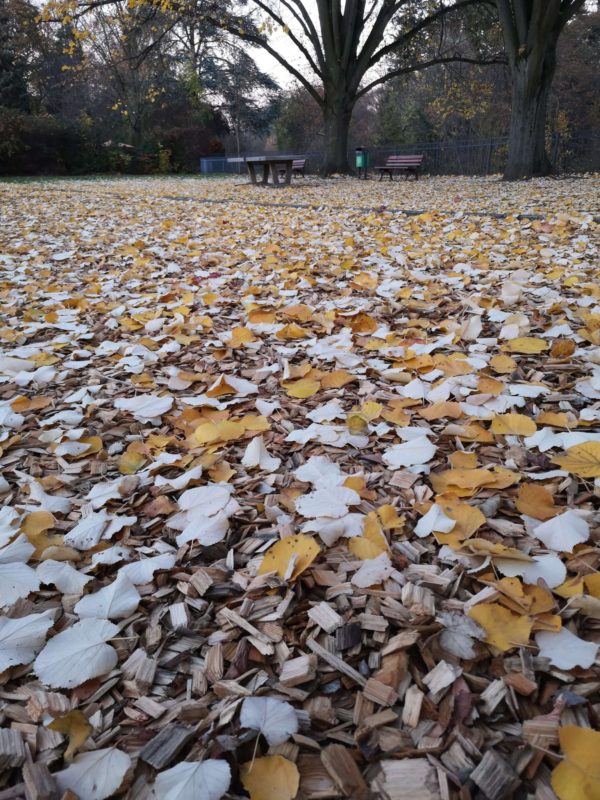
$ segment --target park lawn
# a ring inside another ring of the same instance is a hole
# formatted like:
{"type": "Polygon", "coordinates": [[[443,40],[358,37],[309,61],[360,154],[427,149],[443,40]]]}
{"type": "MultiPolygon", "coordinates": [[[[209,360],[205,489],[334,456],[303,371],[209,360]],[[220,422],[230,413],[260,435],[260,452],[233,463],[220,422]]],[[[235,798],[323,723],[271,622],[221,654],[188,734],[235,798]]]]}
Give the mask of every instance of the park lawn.
{"type": "Polygon", "coordinates": [[[422,177],[419,181],[295,180],[291,188],[256,188],[236,176],[227,179],[135,178],[0,183],[0,493],[0,673],[17,739],[40,727],[32,759],[48,764],[61,790],[80,786],[85,772],[99,781],[98,799],[153,783],[160,799],[170,779],[181,794],[181,761],[196,762],[195,781],[214,781],[216,797],[263,797],[256,785],[285,776],[269,800],[303,797],[364,797],[367,785],[392,799],[415,774],[426,798],[456,793],[468,773],[485,794],[490,771],[501,770],[511,793],[548,785],[557,760],[559,711],[576,700],[577,724],[587,726],[597,658],[599,608],[600,388],[599,177],[586,176],[508,184],[494,178],[422,177]],[[539,751],[530,720],[555,708],[539,751]],[[535,758],[545,758],[543,770],[524,769],[535,758]],[[53,733],[46,724],[71,712],[53,733]]]}

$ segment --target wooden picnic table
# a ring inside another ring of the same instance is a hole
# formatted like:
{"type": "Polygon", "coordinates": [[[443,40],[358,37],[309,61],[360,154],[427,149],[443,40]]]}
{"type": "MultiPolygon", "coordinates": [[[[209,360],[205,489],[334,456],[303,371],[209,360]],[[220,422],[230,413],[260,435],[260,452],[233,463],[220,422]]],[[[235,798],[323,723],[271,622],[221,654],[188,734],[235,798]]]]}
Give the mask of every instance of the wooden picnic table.
{"type": "Polygon", "coordinates": [[[288,186],[291,182],[294,161],[300,160],[301,156],[291,155],[278,155],[274,156],[255,156],[246,158],[247,169],[252,183],[257,184],[256,166],[262,166],[262,175],[261,184],[265,186],[268,182],[269,172],[271,173],[273,185],[279,185],[281,182],[279,178],[279,171],[285,169],[285,175],[283,183],[288,186]]]}

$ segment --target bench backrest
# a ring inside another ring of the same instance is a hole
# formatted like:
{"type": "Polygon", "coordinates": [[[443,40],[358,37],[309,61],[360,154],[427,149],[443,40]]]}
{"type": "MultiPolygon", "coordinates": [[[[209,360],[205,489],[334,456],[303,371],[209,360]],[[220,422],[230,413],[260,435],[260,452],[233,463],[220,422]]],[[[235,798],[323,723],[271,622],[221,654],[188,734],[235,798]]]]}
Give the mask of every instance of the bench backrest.
{"type": "Polygon", "coordinates": [[[301,159],[299,160],[294,160],[292,165],[293,169],[305,169],[306,159],[301,159]]]}
{"type": "Polygon", "coordinates": [[[424,157],[423,155],[391,155],[387,157],[386,166],[391,167],[413,167],[420,166],[424,157]]]}

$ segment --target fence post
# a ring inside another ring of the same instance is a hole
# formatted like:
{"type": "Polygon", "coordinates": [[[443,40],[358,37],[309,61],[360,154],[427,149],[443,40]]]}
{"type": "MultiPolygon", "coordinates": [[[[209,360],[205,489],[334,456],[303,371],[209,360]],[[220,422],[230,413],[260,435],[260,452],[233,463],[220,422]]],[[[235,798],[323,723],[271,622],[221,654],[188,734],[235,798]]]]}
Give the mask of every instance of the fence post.
{"type": "Polygon", "coordinates": [[[491,139],[490,139],[488,144],[485,170],[485,174],[488,175],[490,174],[491,161],[492,159],[493,143],[491,139]]]}

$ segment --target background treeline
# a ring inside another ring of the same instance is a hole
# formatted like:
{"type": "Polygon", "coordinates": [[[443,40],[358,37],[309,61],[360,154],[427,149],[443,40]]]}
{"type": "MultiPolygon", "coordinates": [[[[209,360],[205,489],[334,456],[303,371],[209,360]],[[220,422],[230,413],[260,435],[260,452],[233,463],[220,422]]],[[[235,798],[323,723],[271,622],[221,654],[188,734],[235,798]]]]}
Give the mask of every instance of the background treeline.
{"type": "MultiPolygon", "coordinates": [[[[119,172],[143,174],[198,171],[198,159],[204,155],[270,150],[318,152],[323,145],[323,113],[304,87],[284,90],[256,66],[250,52],[212,23],[199,24],[198,12],[174,20],[158,8],[117,2],[89,13],[84,30],[65,22],[40,21],[38,7],[26,0],[0,0],[0,174],[19,175],[119,172]]],[[[352,115],[350,143],[382,147],[430,141],[478,140],[507,134],[511,100],[510,76],[504,64],[484,66],[452,62],[395,78],[359,100],[352,115]]],[[[548,136],[558,132],[565,140],[576,131],[600,131],[600,13],[592,12],[575,17],[561,36],[557,71],[552,88],[547,121],[548,136]]]]}

